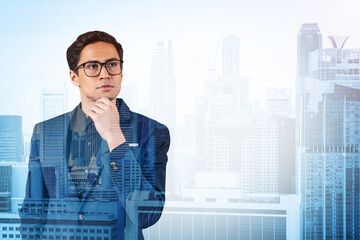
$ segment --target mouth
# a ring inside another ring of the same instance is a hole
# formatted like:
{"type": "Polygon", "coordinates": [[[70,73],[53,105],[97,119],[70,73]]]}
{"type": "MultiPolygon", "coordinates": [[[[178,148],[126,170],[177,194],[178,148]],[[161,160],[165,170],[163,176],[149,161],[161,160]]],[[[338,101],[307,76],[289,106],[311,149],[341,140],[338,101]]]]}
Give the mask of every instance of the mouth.
{"type": "Polygon", "coordinates": [[[112,85],[108,84],[104,84],[98,87],[97,88],[97,89],[108,90],[112,89],[114,87],[112,85]]]}

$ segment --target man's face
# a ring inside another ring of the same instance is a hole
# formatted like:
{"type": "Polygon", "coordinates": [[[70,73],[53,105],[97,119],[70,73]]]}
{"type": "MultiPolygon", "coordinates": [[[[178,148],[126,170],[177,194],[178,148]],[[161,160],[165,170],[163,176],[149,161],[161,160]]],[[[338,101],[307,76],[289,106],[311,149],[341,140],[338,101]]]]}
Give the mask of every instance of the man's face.
{"type": "MultiPolygon", "coordinates": [[[[106,97],[110,100],[114,100],[116,98],[120,91],[123,77],[123,73],[116,75],[110,75],[103,64],[101,71],[99,75],[95,77],[88,77],[84,71],[84,67],[79,67],[77,75],[74,71],[70,70],[70,76],[72,83],[80,88],[81,101],[88,101],[92,102],[96,101],[102,97],[106,97]]],[[[78,65],[91,61],[97,61],[103,63],[111,59],[115,59],[120,60],[118,53],[114,45],[104,42],[95,42],[84,47],[81,52],[79,61],[78,65]]]]}

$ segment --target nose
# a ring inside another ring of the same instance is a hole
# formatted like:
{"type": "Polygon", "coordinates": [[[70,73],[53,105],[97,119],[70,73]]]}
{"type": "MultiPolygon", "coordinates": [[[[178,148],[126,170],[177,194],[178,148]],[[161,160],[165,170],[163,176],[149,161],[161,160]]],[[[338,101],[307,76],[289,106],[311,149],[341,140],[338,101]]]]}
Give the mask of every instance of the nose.
{"type": "Polygon", "coordinates": [[[105,64],[101,64],[101,68],[100,71],[99,76],[101,79],[106,78],[110,78],[110,74],[108,72],[106,68],[106,65],[105,64]]]}

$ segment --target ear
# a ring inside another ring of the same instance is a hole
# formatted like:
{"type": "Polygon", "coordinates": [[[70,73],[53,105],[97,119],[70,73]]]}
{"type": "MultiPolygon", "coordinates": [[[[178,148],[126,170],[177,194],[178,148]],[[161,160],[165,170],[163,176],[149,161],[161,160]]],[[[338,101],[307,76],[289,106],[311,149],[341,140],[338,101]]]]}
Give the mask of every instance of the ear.
{"type": "Polygon", "coordinates": [[[121,76],[120,83],[122,83],[123,79],[123,72],[119,75],[121,76]]]}
{"type": "Polygon", "coordinates": [[[76,71],[71,70],[69,71],[70,77],[70,79],[73,84],[74,85],[78,87],[80,86],[80,85],[79,81],[78,76],[75,72],[76,71]]]}

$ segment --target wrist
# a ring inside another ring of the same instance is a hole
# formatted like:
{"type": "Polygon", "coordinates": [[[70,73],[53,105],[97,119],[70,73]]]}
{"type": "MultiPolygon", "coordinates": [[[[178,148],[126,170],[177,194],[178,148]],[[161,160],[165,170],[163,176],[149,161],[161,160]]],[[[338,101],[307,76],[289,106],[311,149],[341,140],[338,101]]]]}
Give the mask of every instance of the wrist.
{"type": "Polygon", "coordinates": [[[126,140],[121,130],[122,129],[118,129],[118,131],[114,131],[109,137],[106,141],[107,141],[109,148],[110,152],[117,147],[122,144],[126,142],[126,140]]]}

